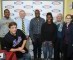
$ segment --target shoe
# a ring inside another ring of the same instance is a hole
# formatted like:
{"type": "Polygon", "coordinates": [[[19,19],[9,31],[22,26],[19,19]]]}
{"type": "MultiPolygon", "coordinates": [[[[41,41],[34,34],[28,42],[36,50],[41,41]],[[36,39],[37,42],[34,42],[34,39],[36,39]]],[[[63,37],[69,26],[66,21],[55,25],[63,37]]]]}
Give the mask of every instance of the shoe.
{"type": "Polygon", "coordinates": [[[51,60],[53,60],[53,58],[48,59],[51,60]]]}
{"type": "Polygon", "coordinates": [[[47,58],[45,59],[45,57],[43,60],[49,60],[47,58]]]}
{"type": "Polygon", "coordinates": [[[34,60],[39,60],[36,58],[34,58],[34,60]]]}
{"type": "Polygon", "coordinates": [[[40,58],[38,58],[38,60],[43,60],[40,58]]]}

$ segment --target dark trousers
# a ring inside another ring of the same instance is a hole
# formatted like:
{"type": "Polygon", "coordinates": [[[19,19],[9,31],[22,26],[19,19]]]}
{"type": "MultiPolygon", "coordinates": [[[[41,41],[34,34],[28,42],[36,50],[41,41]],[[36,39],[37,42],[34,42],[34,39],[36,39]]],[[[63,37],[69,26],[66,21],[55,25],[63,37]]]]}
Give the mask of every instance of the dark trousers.
{"type": "Polygon", "coordinates": [[[55,44],[54,53],[54,60],[61,60],[62,58],[63,51],[62,50],[62,45],[63,43],[61,38],[58,38],[55,44]],[[60,54],[61,52],[61,56],[60,54]]]}
{"type": "Polygon", "coordinates": [[[40,35],[34,35],[33,48],[34,55],[34,59],[41,58],[41,40],[40,35]]]}
{"type": "Polygon", "coordinates": [[[0,49],[3,49],[3,39],[4,38],[0,37],[0,49]]]}
{"type": "Polygon", "coordinates": [[[64,47],[64,59],[62,60],[73,60],[73,52],[70,51],[73,51],[73,47],[72,49],[68,51],[68,47],[70,46],[66,45],[64,47]],[[71,54],[69,56],[68,54],[71,52],[71,54]]]}
{"type": "Polygon", "coordinates": [[[66,43],[64,46],[63,52],[64,56],[63,54],[63,60],[69,60],[68,55],[67,57],[68,51],[68,45],[66,43]]]}
{"type": "Polygon", "coordinates": [[[69,57],[68,58],[67,60],[73,60],[73,54],[69,57]]]}

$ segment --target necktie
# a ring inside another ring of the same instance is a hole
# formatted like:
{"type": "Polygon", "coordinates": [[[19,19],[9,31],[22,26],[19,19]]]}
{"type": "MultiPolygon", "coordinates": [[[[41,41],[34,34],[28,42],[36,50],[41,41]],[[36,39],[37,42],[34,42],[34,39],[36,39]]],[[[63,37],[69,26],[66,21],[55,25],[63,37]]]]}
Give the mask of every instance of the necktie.
{"type": "Polygon", "coordinates": [[[24,20],[22,18],[22,31],[25,35],[25,29],[24,20]]]}

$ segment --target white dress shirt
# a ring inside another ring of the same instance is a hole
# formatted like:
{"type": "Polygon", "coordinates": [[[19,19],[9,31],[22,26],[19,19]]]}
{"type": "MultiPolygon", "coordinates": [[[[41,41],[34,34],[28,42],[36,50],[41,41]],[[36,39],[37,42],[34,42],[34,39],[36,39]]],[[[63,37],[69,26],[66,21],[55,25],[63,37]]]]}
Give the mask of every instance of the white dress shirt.
{"type": "MultiPolygon", "coordinates": [[[[25,18],[23,19],[24,21],[25,33],[26,36],[29,36],[29,30],[30,20],[28,20],[25,18]]],[[[22,30],[22,20],[19,16],[15,21],[17,24],[17,28],[22,30]]]]}

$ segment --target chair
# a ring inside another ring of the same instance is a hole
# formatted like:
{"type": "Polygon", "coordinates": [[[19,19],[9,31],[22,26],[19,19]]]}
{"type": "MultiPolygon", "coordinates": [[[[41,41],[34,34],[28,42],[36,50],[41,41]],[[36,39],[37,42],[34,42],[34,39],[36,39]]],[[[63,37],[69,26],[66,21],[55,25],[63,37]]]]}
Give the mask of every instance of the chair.
{"type": "Polygon", "coordinates": [[[6,56],[6,60],[17,60],[16,55],[14,52],[8,52],[5,50],[0,50],[0,53],[3,53],[4,52],[6,56]]]}

